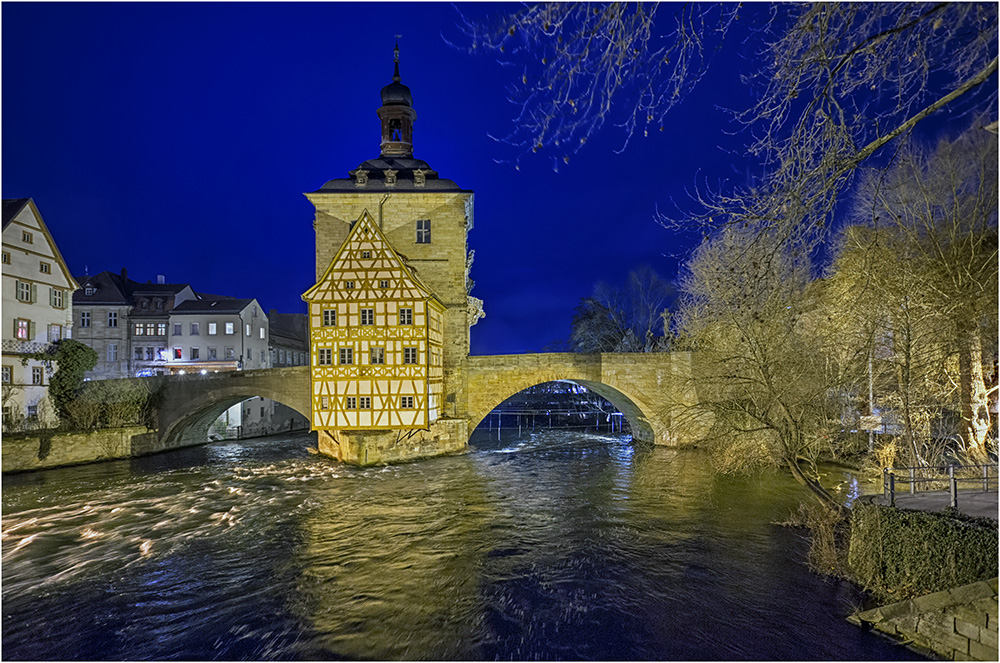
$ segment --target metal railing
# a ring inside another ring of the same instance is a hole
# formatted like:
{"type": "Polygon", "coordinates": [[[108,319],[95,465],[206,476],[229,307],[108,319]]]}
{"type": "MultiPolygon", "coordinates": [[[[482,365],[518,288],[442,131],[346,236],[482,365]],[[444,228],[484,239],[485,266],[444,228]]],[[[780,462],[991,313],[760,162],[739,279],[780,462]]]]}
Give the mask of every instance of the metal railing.
{"type": "Polygon", "coordinates": [[[998,466],[993,464],[971,465],[951,465],[890,468],[883,468],[883,497],[894,507],[898,483],[908,484],[908,494],[916,494],[919,490],[928,491],[949,490],[950,506],[957,509],[959,485],[969,486],[969,489],[987,492],[998,489],[998,466]]]}

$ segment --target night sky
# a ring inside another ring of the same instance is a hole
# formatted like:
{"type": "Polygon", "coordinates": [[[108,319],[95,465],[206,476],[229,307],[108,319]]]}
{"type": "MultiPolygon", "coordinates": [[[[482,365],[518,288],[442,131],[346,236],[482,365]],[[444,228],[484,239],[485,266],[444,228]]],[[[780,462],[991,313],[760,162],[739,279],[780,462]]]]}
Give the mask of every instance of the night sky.
{"type": "MultiPolygon", "coordinates": [[[[75,276],[126,267],[132,279],[189,283],[199,292],[257,298],[266,311],[305,312],[300,295],[313,284],[315,255],[312,207],[303,194],[379,155],[378,91],[391,80],[394,35],[400,34],[402,81],[411,88],[417,113],[414,155],[476,195],[475,225],[468,242],[476,252],[473,294],[484,300],[487,316],[472,329],[473,354],[532,352],[569,335],[572,312],[599,280],[621,285],[631,269],[645,262],[669,280],[696,237],[675,234],[654,222],[656,206],[689,205],[687,192],[699,181],[742,183],[752,172],[741,147],[745,142],[721,106],[744,107],[749,95],[738,79],[750,67],[737,40],[719,57],[704,82],[669,116],[664,131],[635,138],[620,155],[625,133],[610,124],[557,173],[548,158],[528,156],[518,170],[503,161],[516,154],[488,137],[505,133],[516,110],[506,101],[505,85],[514,78],[490,56],[473,57],[448,45],[441,35],[458,39],[456,7],[446,3],[168,4],[2,4],[3,197],[33,197],[75,276]]],[[[498,10],[495,5],[460,5],[472,17],[498,10]]]]}

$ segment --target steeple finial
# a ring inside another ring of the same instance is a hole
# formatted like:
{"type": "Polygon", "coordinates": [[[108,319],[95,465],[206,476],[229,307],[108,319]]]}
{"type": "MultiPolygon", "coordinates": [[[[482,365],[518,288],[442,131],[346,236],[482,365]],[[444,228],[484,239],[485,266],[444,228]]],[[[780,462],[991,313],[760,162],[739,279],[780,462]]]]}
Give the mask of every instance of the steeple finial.
{"type": "Polygon", "coordinates": [[[401,80],[399,69],[399,50],[398,41],[402,35],[396,34],[396,42],[394,50],[394,70],[393,81],[398,82],[401,80]]]}

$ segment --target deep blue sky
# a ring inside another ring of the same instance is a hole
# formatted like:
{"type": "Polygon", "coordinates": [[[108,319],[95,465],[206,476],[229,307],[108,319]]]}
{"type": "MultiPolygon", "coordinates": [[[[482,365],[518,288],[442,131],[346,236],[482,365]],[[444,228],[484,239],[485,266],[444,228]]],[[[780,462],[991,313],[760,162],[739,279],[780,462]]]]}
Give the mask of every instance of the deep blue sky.
{"type": "MultiPolygon", "coordinates": [[[[415,154],[444,176],[476,192],[476,220],[468,242],[476,252],[473,294],[484,299],[487,317],[471,330],[474,354],[531,352],[568,335],[573,309],[599,280],[620,284],[632,268],[644,262],[671,280],[692,238],[675,235],[654,222],[655,206],[681,200],[697,178],[746,180],[748,167],[721,104],[740,107],[746,94],[737,76],[749,66],[736,49],[716,62],[710,75],[670,117],[664,131],[636,140],[620,155],[623,133],[610,125],[557,173],[547,158],[527,158],[518,170],[494,160],[511,154],[486,135],[505,133],[513,113],[503,89],[511,77],[490,57],[473,57],[449,47],[440,35],[456,36],[457,12],[451,4],[238,4],[51,4],[2,4],[3,197],[33,197],[75,275],[127,268],[131,278],[188,282],[198,291],[257,298],[265,309],[303,313],[300,295],[314,283],[313,209],[303,195],[379,154],[378,91],[391,80],[394,35],[400,33],[402,81],[412,89],[416,111],[415,154]]],[[[487,5],[463,5],[461,10],[477,15],[496,9],[487,5]]]]}

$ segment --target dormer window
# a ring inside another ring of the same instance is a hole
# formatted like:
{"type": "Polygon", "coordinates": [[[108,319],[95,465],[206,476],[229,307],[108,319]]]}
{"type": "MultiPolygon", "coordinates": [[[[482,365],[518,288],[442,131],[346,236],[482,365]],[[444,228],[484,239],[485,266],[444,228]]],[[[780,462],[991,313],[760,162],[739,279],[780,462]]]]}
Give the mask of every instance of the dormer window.
{"type": "Polygon", "coordinates": [[[384,171],[385,177],[385,185],[390,186],[395,185],[397,181],[397,171],[395,170],[388,169],[384,171]]]}
{"type": "Polygon", "coordinates": [[[85,287],[85,294],[86,296],[90,296],[94,294],[96,289],[90,286],[85,287]]]}
{"type": "Polygon", "coordinates": [[[363,186],[367,185],[368,181],[368,171],[363,169],[359,169],[354,172],[356,182],[356,186],[363,186]]]}
{"type": "Polygon", "coordinates": [[[426,179],[426,175],[422,169],[416,169],[414,172],[414,182],[415,186],[422,187],[425,185],[426,179]]]}

